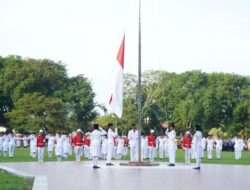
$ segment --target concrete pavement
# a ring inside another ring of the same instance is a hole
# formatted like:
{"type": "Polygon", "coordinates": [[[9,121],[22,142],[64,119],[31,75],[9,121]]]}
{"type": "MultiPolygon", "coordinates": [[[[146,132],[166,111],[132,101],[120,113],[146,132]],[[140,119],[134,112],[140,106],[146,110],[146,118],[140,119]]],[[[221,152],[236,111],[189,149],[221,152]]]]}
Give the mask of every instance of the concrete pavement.
{"type": "Polygon", "coordinates": [[[115,166],[111,167],[107,167],[104,162],[99,162],[102,169],[93,170],[92,166],[92,162],[87,161],[83,162],[56,162],[34,163],[0,163],[0,165],[8,167],[28,173],[32,175],[47,176],[48,182],[48,189],[51,190],[111,190],[115,189],[120,190],[150,190],[154,189],[161,190],[209,190],[250,190],[250,182],[249,178],[250,174],[250,166],[222,165],[202,165],[201,171],[196,171],[192,169],[192,165],[177,164],[176,167],[168,167],[166,163],[161,163],[160,166],[152,167],[139,167],[119,166],[119,162],[115,162],[115,166]]]}

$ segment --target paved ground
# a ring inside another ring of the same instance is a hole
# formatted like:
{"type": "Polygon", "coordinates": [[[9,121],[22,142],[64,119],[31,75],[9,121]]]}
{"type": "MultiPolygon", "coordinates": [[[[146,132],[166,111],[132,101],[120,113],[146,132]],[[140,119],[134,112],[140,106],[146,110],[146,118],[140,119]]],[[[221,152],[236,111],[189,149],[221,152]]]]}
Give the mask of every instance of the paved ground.
{"type": "Polygon", "coordinates": [[[74,162],[48,162],[44,163],[0,163],[0,165],[8,167],[35,175],[45,175],[48,179],[48,186],[49,190],[111,190],[151,190],[155,189],[160,190],[235,190],[250,190],[250,166],[215,165],[202,165],[202,171],[194,171],[191,165],[177,164],[175,168],[170,168],[164,163],[157,167],[133,167],[119,166],[118,162],[112,167],[106,167],[104,162],[100,162],[101,169],[97,170],[93,170],[90,162],[82,162],[78,163],[74,162]]]}

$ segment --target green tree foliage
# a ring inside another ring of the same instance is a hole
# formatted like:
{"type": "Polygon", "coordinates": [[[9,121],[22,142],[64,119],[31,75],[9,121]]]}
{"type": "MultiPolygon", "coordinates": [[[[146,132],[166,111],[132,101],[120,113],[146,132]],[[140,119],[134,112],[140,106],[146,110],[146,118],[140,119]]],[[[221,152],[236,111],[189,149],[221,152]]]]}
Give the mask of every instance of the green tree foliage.
{"type": "MultiPolygon", "coordinates": [[[[205,135],[212,129],[217,128],[227,134],[235,135],[240,132],[244,137],[249,137],[250,133],[250,78],[246,76],[242,76],[234,74],[214,73],[209,74],[198,71],[191,71],[180,74],[170,73],[162,71],[146,71],[142,76],[143,125],[143,132],[148,133],[151,128],[156,129],[158,134],[164,133],[159,125],[159,119],[166,119],[175,123],[178,131],[183,133],[186,130],[193,130],[193,126],[198,123],[202,125],[205,135]]],[[[118,122],[123,131],[127,131],[130,127],[130,123],[137,122],[137,106],[136,102],[137,92],[136,76],[131,74],[125,74],[124,105],[123,116],[118,122]]]]}
{"type": "Polygon", "coordinates": [[[42,127],[53,130],[61,129],[63,130],[79,128],[84,128],[96,116],[96,112],[94,110],[95,104],[93,99],[95,95],[93,92],[90,82],[82,75],[74,77],[68,77],[65,67],[61,62],[57,62],[57,63],[47,59],[40,60],[30,59],[24,59],[19,56],[9,56],[5,58],[0,57],[0,124],[16,128],[20,130],[36,130],[42,127]]]}

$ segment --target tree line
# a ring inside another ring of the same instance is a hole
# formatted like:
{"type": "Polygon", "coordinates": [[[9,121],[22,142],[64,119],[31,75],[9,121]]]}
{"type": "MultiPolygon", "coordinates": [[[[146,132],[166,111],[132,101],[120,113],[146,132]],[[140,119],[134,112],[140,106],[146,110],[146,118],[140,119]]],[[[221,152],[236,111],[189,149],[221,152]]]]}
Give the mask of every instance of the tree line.
{"type": "MultiPolygon", "coordinates": [[[[159,124],[160,120],[165,119],[175,124],[178,132],[182,133],[188,130],[194,131],[193,125],[197,124],[201,125],[205,134],[211,133],[223,136],[226,138],[238,134],[244,137],[250,137],[250,77],[235,74],[217,73],[206,73],[199,71],[189,71],[181,74],[171,73],[163,71],[145,71],[142,76],[142,94],[143,100],[142,104],[143,126],[142,133],[148,133],[151,128],[155,129],[158,134],[164,134],[159,124]]],[[[122,119],[117,119],[111,115],[104,116],[98,119],[99,122],[117,122],[122,133],[126,133],[132,122],[137,123],[137,77],[132,74],[126,74],[124,85],[124,107],[122,119]]]]}
{"type": "Polygon", "coordinates": [[[21,132],[30,131],[38,131],[38,129],[44,129],[53,131],[62,130],[68,131],[78,128],[83,128],[96,117],[95,105],[94,100],[95,93],[93,92],[91,83],[84,75],[80,75],[73,77],[68,76],[65,66],[60,62],[56,62],[46,59],[39,60],[35,59],[25,59],[19,56],[10,56],[6,57],[0,57],[0,126],[3,125],[21,132]]]}
{"type": "MultiPolygon", "coordinates": [[[[124,87],[124,104],[123,115],[121,119],[117,119],[114,115],[106,113],[104,116],[100,116],[95,110],[96,107],[106,110],[104,106],[97,105],[94,101],[95,93],[93,92],[92,85],[88,79],[83,75],[69,77],[65,67],[61,62],[57,62],[47,59],[25,59],[19,56],[10,56],[6,57],[0,57],[0,124],[9,128],[14,128],[19,131],[35,131],[41,128],[47,129],[53,131],[62,130],[71,131],[75,129],[80,128],[87,132],[90,123],[97,122],[104,126],[110,122],[117,124],[120,132],[126,134],[132,123],[137,123],[137,76],[129,73],[125,74],[124,87]]],[[[250,137],[250,77],[235,74],[221,73],[207,73],[199,71],[190,71],[179,74],[162,71],[147,71],[142,74],[142,99],[143,133],[148,133],[151,128],[155,129],[158,135],[163,133],[162,129],[159,124],[159,121],[165,119],[175,124],[178,132],[183,132],[187,130],[193,130],[194,124],[200,124],[203,128],[204,133],[215,133],[228,137],[239,133],[245,137],[250,137]]]]}

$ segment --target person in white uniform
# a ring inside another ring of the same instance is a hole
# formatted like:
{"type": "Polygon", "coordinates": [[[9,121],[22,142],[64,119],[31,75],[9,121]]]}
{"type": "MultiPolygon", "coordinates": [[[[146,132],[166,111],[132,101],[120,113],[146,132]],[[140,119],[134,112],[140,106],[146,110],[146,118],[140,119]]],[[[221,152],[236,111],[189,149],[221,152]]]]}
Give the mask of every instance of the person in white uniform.
{"type": "Polygon", "coordinates": [[[204,136],[202,139],[202,160],[204,157],[204,153],[206,149],[207,144],[207,140],[204,136]]]}
{"type": "Polygon", "coordinates": [[[221,158],[221,154],[223,143],[222,139],[218,136],[216,140],[215,139],[216,147],[216,158],[219,159],[221,158]]]}
{"type": "Polygon", "coordinates": [[[108,150],[107,155],[106,165],[109,166],[113,166],[113,164],[111,162],[112,157],[114,153],[114,140],[115,142],[114,138],[116,138],[118,134],[117,129],[118,128],[113,128],[113,124],[111,123],[109,123],[108,126],[108,131],[107,136],[108,148],[107,146],[108,150]]]}
{"type": "Polygon", "coordinates": [[[165,135],[164,134],[164,139],[165,143],[164,148],[164,154],[165,158],[169,158],[168,151],[168,144],[169,140],[167,136],[165,135]]]}
{"type": "Polygon", "coordinates": [[[102,129],[98,124],[94,124],[94,129],[90,135],[91,144],[90,145],[90,149],[91,155],[93,159],[93,168],[96,169],[100,168],[101,167],[97,166],[98,159],[100,155],[101,141],[102,136],[106,135],[108,133],[102,129]]]}
{"type": "Polygon", "coordinates": [[[141,136],[141,156],[142,160],[149,158],[148,157],[148,143],[147,136],[141,136]]]}
{"type": "Polygon", "coordinates": [[[241,158],[241,153],[243,149],[244,145],[244,143],[242,139],[241,139],[239,135],[234,139],[234,144],[235,142],[234,146],[235,154],[235,158],[236,160],[240,160],[241,158]]]}
{"type": "Polygon", "coordinates": [[[158,139],[157,137],[157,141],[159,145],[159,158],[162,160],[164,157],[164,150],[165,146],[166,138],[165,139],[163,135],[161,135],[158,139]]]}
{"type": "Polygon", "coordinates": [[[54,150],[55,145],[55,141],[56,141],[54,134],[53,136],[51,132],[46,136],[46,138],[48,141],[47,151],[48,153],[48,157],[51,158],[54,150]]]}
{"type": "Polygon", "coordinates": [[[14,154],[14,151],[16,143],[14,142],[16,142],[16,138],[13,133],[12,131],[8,136],[9,136],[9,157],[12,158],[13,158],[14,154]]]}
{"type": "Polygon", "coordinates": [[[168,166],[175,166],[176,149],[175,138],[176,140],[176,135],[175,128],[174,124],[171,124],[169,129],[167,128],[168,124],[166,121],[162,123],[162,125],[165,129],[166,128],[165,134],[168,136],[168,150],[169,158],[169,162],[168,166]]]}
{"type": "Polygon", "coordinates": [[[213,138],[210,136],[208,136],[207,141],[207,155],[209,160],[213,159],[212,158],[212,154],[213,150],[214,142],[213,138]]]}
{"type": "Polygon", "coordinates": [[[123,158],[122,157],[124,146],[124,139],[122,137],[118,137],[117,142],[117,158],[119,159],[123,158]]]}
{"type": "Polygon", "coordinates": [[[201,166],[201,162],[202,150],[202,136],[201,127],[200,125],[196,125],[196,131],[194,135],[194,145],[196,160],[196,166],[192,169],[195,169],[200,170],[201,166]]]}
{"type": "Polygon", "coordinates": [[[28,143],[28,138],[26,134],[25,134],[22,139],[23,141],[23,147],[26,148],[27,148],[29,144],[28,143]]]}
{"type": "Polygon", "coordinates": [[[103,159],[107,160],[105,159],[107,159],[108,145],[107,136],[105,136],[102,138],[101,147],[101,151],[103,159]]]}
{"type": "Polygon", "coordinates": [[[7,133],[7,131],[3,136],[3,156],[6,157],[7,157],[9,145],[9,137],[7,133]]]}
{"type": "Polygon", "coordinates": [[[0,156],[1,156],[3,149],[3,142],[4,138],[2,137],[4,137],[2,132],[0,132],[0,156]]]}
{"type": "Polygon", "coordinates": [[[63,156],[63,148],[64,136],[60,133],[62,132],[58,132],[58,133],[55,138],[56,142],[55,151],[55,153],[57,157],[57,161],[61,161],[61,160],[63,156]]]}
{"type": "Polygon", "coordinates": [[[139,148],[138,146],[139,134],[135,124],[132,124],[132,129],[128,132],[128,136],[130,148],[130,158],[131,162],[137,162],[138,160],[138,148],[139,148]]]}
{"type": "Polygon", "coordinates": [[[15,137],[15,146],[16,148],[20,148],[21,146],[22,139],[21,135],[19,135],[15,137]]]}
{"type": "Polygon", "coordinates": [[[32,158],[36,158],[37,144],[36,136],[35,133],[33,133],[29,135],[28,138],[30,141],[30,155],[32,158]]]}
{"type": "Polygon", "coordinates": [[[67,159],[69,154],[70,146],[70,142],[69,137],[67,133],[66,132],[63,136],[63,140],[64,138],[63,143],[63,157],[67,159]]]}

